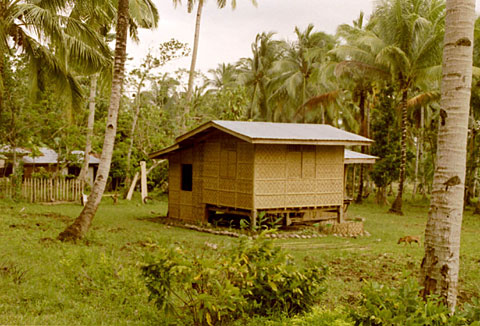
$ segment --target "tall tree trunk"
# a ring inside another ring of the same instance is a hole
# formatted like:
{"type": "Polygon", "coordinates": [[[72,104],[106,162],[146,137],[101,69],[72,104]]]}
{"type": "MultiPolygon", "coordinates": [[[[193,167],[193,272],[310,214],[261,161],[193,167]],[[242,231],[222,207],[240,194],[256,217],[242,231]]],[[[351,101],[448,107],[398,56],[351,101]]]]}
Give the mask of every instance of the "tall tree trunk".
{"type": "MultiPolygon", "coordinates": [[[[133,150],[134,138],[137,123],[140,111],[140,106],[141,104],[140,99],[140,95],[143,83],[146,77],[145,73],[141,78],[138,85],[135,97],[135,101],[134,114],[131,127],[130,134],[130,141],[128,151],[127,153],[126,170],[125,186],[127,190],[131,181],[131,155],[133,150]]],[[[125,196],[128,194],[126,192],[125,196]]]]}
{"type": "Polygon", "coordinates": [[[480,215],[480,198],[479,198],[476,204],[475,209],[473,213],[475,215],[480,215]]]}
{"type": "MultiPolygon", "coordinates": [[[[467,142],[469,149],[467,152],[467,165],[465,185],[465,190],[464,207],[472,205],[471,199],[475,196],[473,191],[474,187],[475,180],[476,164],[477,164],[476,159],[476,142],[475,142],[477,135],[477,131],[474,125],[471,130],[470,137],[467,142]]],[[[472,116],[473,119],[473,113],[472,116]]]]}
{"type": "MultiPolygon", "coordinates": [[[[4,74],[5,56],[2,50],[2,47],[0,47],[0,118],[2,115],[4,106],[3,101],[4,103],[4,74]]],[[[0,9],[2,9],[2,4],[0,4],[0,9]]]]}
{"type": "MultiPolygon", "coordinates": [[[[359,100],[360,118],[360,135],[366,137],[367,129],[366,125],[366,121],[365,98],[365,92],[361,91],[359,100]]],[[[359,188],[356,200],[354,201],[357,203],[361,203],[363,200],[364,178],[364,165],[362,164],[360,165],[359,184],[359,188]]],[[[364,153],[365,151],[365,146],[361,146],[361,152],[364,153]]]]}
{"type": "Polygon", "coordinates": [[[256,95],[257,85],[257,83],[254,84],[254,85],[252,97],[249,110],[249,119],[253,119],[254,117],[254,103],[256,95]]]}
{"type": "Polygon", "coordinates": [[[84,158],[81,170],[79,174],[78,179],[82,181],[85,181],[88,171],[89,165],[89,161],[90,153],[92,149],[92,142],[94,127],[95,116],[96,98],[96,92],[98,75],[94,73],[91,77],[90,82],[89,107],[89,112],[87,126],[86,142],[84,154],[84,158]]]}
{"type": "Polygon", "coordinates": [[[135,132],[139,114],[140,110],[140,106],[139,104],[135,106],[135,109],[131,127],[130,134],[130,141],[128,150],[127,155],[126,168],[126,172],[125,187],[129,185],[131,181],[131,157],[133,149],[134,139],[135,132]]]}
{"type": "Polygon", "coordinates": [[[412,199],[415,199],[417,192],[417,183],[419,169],[420,149],[420,137],[417,137],[416,142],[416,153],[415,162],[414,181],[412,195],[412,199]]]}
{"type": "Polygon", "coordinates": [[[108,177],[112,157],[117,126],[117,121],[125,69],[127,38],[129,15],[129,0],[119,0],[117,16],[116,41],[114,67],[111,92],[104,141],[101,158],[96,179],[87,203],[77,219],[61,233],[59,234],[58,239],[62,241],[73,241],[83,238],[88,230],[94,217],[103,195],[108,177]]]}
{"type": "Polygon", "coordinates": [[[382,205],[383,206],[388,204],[387,197],[387,191],[386,187],[378,187],[377,190],[376,194],[375,201],[378,205],[382,205]]]}
{"type": "Polygon", "coordinates": [[[421,117],[420,126],[421,124],[420,141],[419,162],[421,163],[420,165],[419,172],[421,176],[421,184],[422,186],[420,192],[425,198],[426,192],[426,181],[425,170],[423,162],[423,157],[425,133],[425,109],[423,106],[421,109],[421,117]]]}
{"type": "Polygon", "coordinates": [[[390,207],[390,212],[401,215],[403,215],[402,208],[403,195],[405,176],[406,164],[407,142],[406,144],[407,128],[407,106],[408,92],[408,88],[403,87],[402,94],[401,113],[402,111],[401,130],[402,128],[401,145],[401,156],[400,171],[398,191],[397,196],[394,201],[391,208],[390,207]]]}
{"type": "Polygon", "coordinates": [[[475,0],[447,0],[446,5],[445,36],[444,41],[441,106],[438,136],[437,163],[434,176],[433,188],[428,219],[425,234],[425,255],[421,264],[421,279],[424,287],[423,296],[433,293],[440,295],[453,313],[456,305],[459,268],[460,239],[463,209],[463,204],[466,158],[469,104],[471,91],[472,73],[473,33],[475,18],[475,0]]]}
{"type": "Polygon", "coordinates": [[[192,53],[192,57],[189,74],[188,85],[186,96],[186,102],[185,111],[183,117],[182,127],[184,130],[186,126],[186,122],[185,120],[188,116],[190,109],[192,95],[193,89],[193,85],[195,74],[195,69],[197,57],[199,40],[202,9],[204,4],[204,0],[199,0],[197,9],[195,30],[194,39],[194,43],[192,53]]]}
{"type": "Polygon", "coordinates": [[[357,196],[355,200],[355,203],[362,203],[363,199],[364,180],[364,164],[360,164],[359,183],[358,191],[357,196]]]}

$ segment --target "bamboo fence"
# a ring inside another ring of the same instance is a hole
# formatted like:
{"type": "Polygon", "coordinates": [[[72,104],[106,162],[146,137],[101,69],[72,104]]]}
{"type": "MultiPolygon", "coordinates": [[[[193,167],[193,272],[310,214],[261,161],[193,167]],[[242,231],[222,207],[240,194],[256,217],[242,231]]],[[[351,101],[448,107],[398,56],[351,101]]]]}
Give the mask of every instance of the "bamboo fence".
{"type": "Polygon", "coordinates": [[[0,178],[0,198],[14,198],[15,196],[19,196],[30,202],[46,202],[69,201],[79,201],[84,190],[84,183],[76,179],[71,179],[57,178],[53,179],[43,178],[24,178],[22,182],[21,186],[16,187],[10,178],[0,178]]]}

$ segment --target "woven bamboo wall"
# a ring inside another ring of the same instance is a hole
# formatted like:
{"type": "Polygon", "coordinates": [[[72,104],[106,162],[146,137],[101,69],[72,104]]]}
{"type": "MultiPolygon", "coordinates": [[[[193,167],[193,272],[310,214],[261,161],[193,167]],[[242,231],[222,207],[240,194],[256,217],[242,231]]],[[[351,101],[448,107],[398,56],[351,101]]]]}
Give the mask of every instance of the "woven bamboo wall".
{"type": "Polygon", "coordinates": [[[178,218],[184,220],[197,220],[196,216],[200,216],[200,219],[203,219],[204,211],[201,201],[202,195],[202,178],[201,180],[203,166],[202,159],[203,146],[199,145],[197,146],[187,148],[174,153],[169,156],[169,216],[173,218],[178,218]],[[185,191],[181,190],[181,164],[192,164],[192,191],[185,191]]]}
{"type": "Polygon", "coordinates": [[[168,211],[169,217],[176,218],[180,218],[180,209],[181,175],[181,152],[176,152],[168,156],[169,166],[169,190],[168,211]]]}
{"type": "Polygon", "coordinates": [[[218,132],[214,132],[205,142],[204,148],[203,193],[203,202],[206,204],[236,208],[249,209],[253,209],[253,145],[234,137],[218,132]]]}
{"type": "Polygon", "coordinates": [[[205,211],[206,204],[236,208],[253,209],[253,145],[231,136],[218,132],[214,132],[205,139],[189,148],[176,151],[169,156],[169,217],[185,220],[205,221],[205,211]],[[192,184],[192,191],[181,191],[181,164],[192,164],[193,173],[192,184]]]}
{"type": "Polygon", "coordinates": [[[314,146],[292,145],[256,145],[255,150],[255,209],[273,208],[338,206],[343,204],[343,146],[314,146]]]}

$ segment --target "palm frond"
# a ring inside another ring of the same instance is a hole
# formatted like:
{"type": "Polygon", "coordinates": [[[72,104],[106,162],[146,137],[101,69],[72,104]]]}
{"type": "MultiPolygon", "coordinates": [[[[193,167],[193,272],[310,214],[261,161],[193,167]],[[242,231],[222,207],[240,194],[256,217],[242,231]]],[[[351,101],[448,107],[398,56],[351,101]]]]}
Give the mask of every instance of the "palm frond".
{"type": "Polygon", "coordinates": [[[28,35],[24,34],[23,37],[24,42],[23,47],[25,53],[29,58],[31,67],[33,71],[31,82],[31,89],[33,90],[38,89],[38,76],[42,73],[47,75],[49,80],[57,86],[60,93],[68,94],[73,107],[81,107],[83,104],[84,98],[82,89],[76,78],[68,71],[63,63],[59,61],[57,57],[50,52],[48,48],[44,46],[36,40],[28,35]]]}
{"type": "Polygon", "coordinates": [[[158,26],[159,16],[158,10],[152,0],[129,0],[129,10],[130,16],[140,28],[155,28],[158,26]]]}
{"type": "Polygon", "coordinates": [[[430,92],[425,92],[417,95],[414,97],[407,100],[407,107],[410,108],[418,108],[439,100],[440,98],[441,93],[438,91],[428,91],[430,92]]]}
{"type": "Polygon", "coordinates": [[[325,106],[331,104],[336,101],[336,100],[339,95],[340,91],[339,90],[336,90],[314,96],[309,99],[299,107],[297,109],[295,113],[295,117],[298,117],[302,112],[305,107],[307,112],[320,105],[325,106]]]}

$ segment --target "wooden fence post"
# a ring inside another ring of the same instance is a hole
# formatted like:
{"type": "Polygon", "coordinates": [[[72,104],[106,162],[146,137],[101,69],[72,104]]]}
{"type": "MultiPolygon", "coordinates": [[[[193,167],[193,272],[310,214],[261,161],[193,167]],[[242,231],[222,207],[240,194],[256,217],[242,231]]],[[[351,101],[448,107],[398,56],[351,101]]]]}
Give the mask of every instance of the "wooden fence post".
{"type": "Polygon", "coordinates": [[[141,161],[140,163],[141,171],[141,192],[142,202],[145,203],[145,199],[148,195],[147,185],[146,172],[146,163],[145,161],[141,161]]]}

